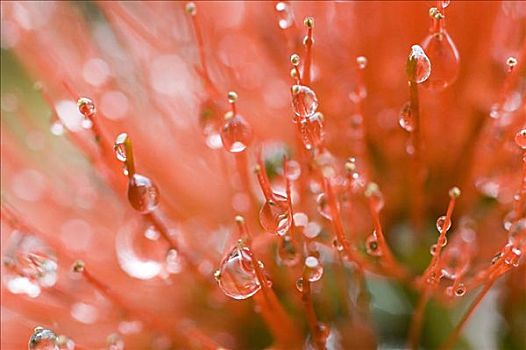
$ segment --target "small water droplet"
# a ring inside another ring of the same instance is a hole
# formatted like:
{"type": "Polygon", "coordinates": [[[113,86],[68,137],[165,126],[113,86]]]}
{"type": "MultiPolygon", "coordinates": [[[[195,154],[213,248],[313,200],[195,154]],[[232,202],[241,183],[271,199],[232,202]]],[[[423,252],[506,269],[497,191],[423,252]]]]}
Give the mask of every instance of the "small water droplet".
{"type": "Polygon", "coordinates": [[[165,264],[165,269],[167,273],[172,274],[177,274],[181,272],[182,270],[182,262],[181,257],[178,251],[177,250],[172,248],[173,249],[169,249],[166,255],[165,264]]]}
{"type": "Polygon", "coordinates": [[[301,277],[297,279],[296,284],[296,288],[299,292],[303,292],[303,290],[304,282],[303,277],[301,277]]]}
{"type": "Polygon", "coordinates": [[[428,79],[431,74],[431,63],[429,59],[425,53],[422,47],[418,45],[413,45],[409,57],[408,67],[410,67],[408,73],[410,77],[414,79],[416,83],[422,83],[428,79]]]}
{"type": "Polygon", "coordinates": [[[50,131],[53,135],[58,136],[63,135],[65,130],[63,123],[59,120],[57,120],[53,122],[50,127],[50,131]]]}
{"type": "Polygon", "coordinates": [[[322,230],[322,228],[317,222],[313,221],[310,221],[305,227],[303,232],[306,238],[313,239],[319,236],[322,230]]]}
{"type": "Polygon", "coordinates": [[[159,204],[160,197],[159,192],[157,188],[153,182],[147,177],[138,174],[134,174],[131,181],[129,182],[128,191],[128,199],[132,207],[143,214],[151,213],[156,209],[159,204]]]}
{"type": "Polygon", "coordinates": [[[511,225],[509,229],[508,242],[515,246],[526,246],[526,218],[524,218],[517,221],[511,225]]]}
{"type": "Polygon", "coordinates": [[[373,207],[376,212],[380,212],[383,208],[385,203],[383,195],[379,188],[379,186],[375,183],[369,183],[364,193],[367,198],[372,202],[373,207]]]}
{"type": "Polygon", "coordinates": [[[293,160],[287,162],[287,178],[291,181],[296,181],[299,177],[301,174],[301,168],[299,163],[293,160]]]}
{"type": "Polygon", "coordinates": [[[337,239],[334,239],[333,241],[333,245],[334,247],[337,251],[342,252],[344,249],[343,243],[342,245],[337,239]]]}
{"type": "Polygon", "coordinates": [[[521,149],[526,150],[526,129],[522,129],[516,133],[515,138],[514,137],[515,142],[521,149]]]}
{"type": "Polygon", "coordinates": [[[315,282],[320,280],[323,275],[324,270],[317,257],[312,256],[308,256],[305,260],[305,264],[306,274],[307,277],[310,282],[315,282]]]}
{"type": "Polygon", "coordinates": [[[381,256],[383,253],[379,245],[376,233],[376,231],[372,231],[374,232],[369,236],[367,238],[365,242],[366,253],[372,256],[381,256]]]}
{"type": "Polygon", "coordinates": [[[313,115],[316,111],[319,105],[318,100],[316,95],[312,89],[306,86],[300,85],[294,85],[291,90],[292,92],[292,100],[294,112],[298,117],[303,118],[307,118],[313,115]]]}
{"type": "Polygon", "coordinates": [[[320,193],[317,198],[317,209],[320,215],[329,220],[332,220],[332,216],[330,210],[330,209],[327,198],[325,194],[326,193],[320,193]]]}
{"type": "Polygon", "coordinates": [[[79,111],[84,117],[89,119],[95,115],[96,111],[95,105],[93,101],[89,98],[85,97],[82,97],[78,99],[77,103],[77,107],[79,111]]]}
{"type": "Polygon", "coordinates": [[[278,248],[278,252],[279,262],[286,266],[292,266],[296,265],[299,261],[300,255],[296,244],[290,236],[284,236],[279,242],[278,248]]]}
{"type": "Polygon", "coordinates": [[[125,345],[124,341],[120,335],[116,333],[113,333],[107,337],[107,345],[106,349],[109,350],[123,350],[125,349],[125,345]]]}
{"type": "Polygon", "coordinates": [[[422,43],[422,46],[430,60],[432,65],[432,72],[429,78],[424,85],[424,87],[434,90],[441,90],[451,85],[456,79],[458,75],[460,66],[459,62],[460,60],[458,51],[453,41],[445,29],[436,33],[432,33],[427,36],[422,43]]]}
{"type": "Polygon", "coordinates": [[[275,8],[278,13],[278,24],[281,29],[287,29],[291,27],[294,21],[294,18],[292,10],[290,4],[287,2],[278,2],[275,7],[275,8]]]}
{"type": "Polygon", "coordinates": [[[360,69],[365,69],[367,65],[368,61],[366,57],[364,56],[358,56],[356,59],[357,64],[360,69]]]}
{"type": "Polygon", "coordinates": [[[304,227],[308,224],[309,220],[307,215],[305,213],[301,212],[298,212],[293,215],[295,225],[299,227],[304,227]]]}
{"type": "Polygon", "coordinates": [[[262,207],[259,214],[259,220],[262,227],[268,232],[282,236],[286,234],[292,225],[292,217],[290,207],[287,198],[281,195],[274,193],[272,200],[267,200],[262,207]]]}
{"type": "Polygon", "coordinates": [[[128,137],[129,136],[125,133],[120,133],[116,138],[114,145],[114,150],[116,158],[121,162],[126,162],[127,160],[127,153],[125,143],[128,137]]]}
{"type": "Polygon", "coordinates": [[[433,244],[432,246],[431,244],[430,250],[430,254],[433,256],[435,256],[438,248],[437,244],[433,244]]]}
{"type": "Polygon", "coordinates": [[[412,110],[410,102],[406,102],[402,108],[399,115],[399,123],[402,128],[406,131],[408,132],[412,132],[414,130],[415,126],[415,121],[412,112],[412,110]]]}
{"type": "Polygon", "coordinates": [[[252,130],[250,126],[240,114],[232,115],[232,112],[228,112],[226,118],[226,122],[221,130],[221,137],[222,143],[225,149],[229,152],[234,153],[238,153],[244,151],[248,147],[252,140],[252,130]]]}
{"type": "Polygon", "coordinates": [[[441,3],[442,8],[447,8],[449,6],[450,2],[450,0],[442,0],[441,3]]]}
{"type": "Polygon", "coordinates": [[[441,234],[442,230],[445,230],[446,232],[450,229],[451,225],[451,220],[448,220],[447,224],[446,221],[446,216],[441,216],[437,219],[436,223],[436,227],[439,233],[440,232],[441,234]]]}
{"type": "Polygon", "coordinates": [[[2,279],[8,290],[15,294],[24,294],[34,298],[39,296],[41,292],[41,288],[48,288],[55,285],[58,277],[57,273],[58,267],[56,255],[45,243],[35,236],[14,231],[11,235],[6,243],[6,247],[3,258],[3,263],[5,268],[2,274],[2,279]]]}
{"type": "Polygon", "coordinates": [[[261,288],[254,269],[252,257],[248,248],[236,245],[223,259],[215,276],[221,290],[228,296],[238,300],[246,299],[257,293],[261,288]]]}
{"type": "Polygon", "coordinates": [[[459,283],[455,289],[455,291],[454,292],[457,297],[463,296],[466,292],[466,288],[463,283],[459,283]]]}
{"type": "Polygon", "coordinates": [[[52,330],[41,327],[36,327],[33,332],[29,340],[28,345],[28,350],[59,350],[57,343],[57,336],[52,330]]]}

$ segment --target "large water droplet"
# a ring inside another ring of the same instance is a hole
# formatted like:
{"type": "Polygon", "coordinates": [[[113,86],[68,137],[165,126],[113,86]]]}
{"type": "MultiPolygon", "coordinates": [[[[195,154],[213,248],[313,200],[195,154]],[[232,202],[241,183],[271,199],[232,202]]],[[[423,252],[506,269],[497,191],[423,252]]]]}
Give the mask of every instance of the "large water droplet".
{"type": "Polygon", "coordinates": [[[124,223],[117,232],[115,240],[115,247],[118,260],[120,266],[126,273],[132,277],[143,280],[151,279],[159,275],[165,267],[167,271],[169,264],[167,253],[171,247],[166,241],[160,238],[160,234],[145,220],[141,217],[134,216],[127,217],[124,223]]]}
{"type": "Polygon", "coordinates": [[[319,105],[317,97],[313,90],[306,86],[300,85],[294,85],[292,88],[292,100],[294,112],[298,117],[302,118],[306,118],[312,116],[316,111],[319,105]]]}
{"type": "Polygon", "coordinates": [[[52,330],[41,327],[36,327],[33,332],[29,340],[28,345],[28,350],[59,350],[57,343],[57,336],[52,330]]]}
{"type": "Polygon", "coordinates": [[[287,233],[291,226],[292,222],[291,210],[287,198],[274,192],[273,199],[266,201],[262,207],[259,214],[259,219],[260,223],[265,230],[265,231],[283,236],[287,233]]]}
{"type": "Polygon", "coordinates": [[[159,206],[160,195],[158,190],[154,183],[147,177],[138,174],[134,174],[132,179],[129,184],[128,189],[128,199],[132,207],[136,210],[144,214],[150,213],[157,208],[158,204],[159,206]]]}
{"type": "Polygon", "coordinates": [[[242,152],[248,147],[252,140],[252,130],[250,126],[243,117],[238,114],[231,116],[232,112],[227,112],[231,114],[227,116],[226,122],[221,130],[221,139],[224,147],[228,152],[235,153],[242,152]]]}
{"type": "Polygon", "coordinates": [[[218,270],[215,275],[217,281],[222,291],[228,296],[238,300],[246,299],[257,293],[261,288],[255,272],[252,257],[248,248],[236,245],[223,259],[218,270]]]}
{"type": "Polygon", "coordinates": [[[127,141],[128,135],[125,133],[120,133],[116,138],[114,145],[114,150],[116,158],[121,162],[126,162],[127,160],[127,153],[125,145],[126,139],[127,141]]]}
{"type": "Polygon", "coordinates": [[[399,123],[402,128],[406,131],[408,132],[412,132],[414,130],[415,126],[415,122],[410,102],[406,102],[402,108],[399,115],[399,123]]]}
{"type": "Polygon", "coordinates": [[[275,8],[278,13],[278,24],[281,29],[286,29],[291,27],[294,21],[294,18],[292,10],[290,4],[287,2],[278,2],[275,7],[275,8]]]}
{"type": "Polygon", "coordinates": [[[451,225],[451,220],[448,220],[447,224],[446,221],[446,216],[441,216],[437,219],[436,223],[436,227],[439,233],[443,233],[442,232],[444,229],[446,232],[450,229],[451,225]]]}
{"type": "Polygon", "coordinates": [[[432,73],[423,86],[433,90],[441,90],[451,85],[457,78],[460,66],[459,61],[460,60],[458,51],[454,43],[448,33],[444,30],[437,33],[432,33],[427,36],[422,43],[423,48],[427,54],[432,65],[432,73]]]}
{"type": "Polygon", "coordinates": [[[15,230],[9,238],[4,252],[3,263],[5,268],[2,275],[2,279],[8,290],[15,294],[25,294],[31,297],[35,297],[39,296],[41,292],[41,288],[48,288],[54,286],[57,280],[57,272],[58,266],[56,257],[53,251],[42,241],[33,235],[23,234],[15,230]]]}
{"type": "Polygon", "coordinates": [[[313,256],[310,256],[305,259],[306,278],[311,282],[315,282],[319,280],[320,280],[323,275],[324,270],[323,267],[317,258],[313,256]]]}
{"type": "Polygon", "coordinates": [[[421,46],[417,45],[413,45],[409,56],[408,69],[408,73],[411,79],[413,77],[416,83],[422,83],[428,79],[431,73],[431,63],[428,57],[425,53],[421,46]]]}

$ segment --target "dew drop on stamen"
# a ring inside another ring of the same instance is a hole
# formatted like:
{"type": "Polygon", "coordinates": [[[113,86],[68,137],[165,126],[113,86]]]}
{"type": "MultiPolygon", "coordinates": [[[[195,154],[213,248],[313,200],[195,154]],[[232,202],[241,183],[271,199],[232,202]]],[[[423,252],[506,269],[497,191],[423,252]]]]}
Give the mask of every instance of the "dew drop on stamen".
{"type": "Polygon", "coordinates": [[[52,330],[41,327],[36,327],[33,332],[29,340],[28,345],[28,350],[59,350],[59,346],[57,344],[57,336],[52,330]]]}
{"type": "Polygon", "coordinates": [[[299,292],[303,292],[303,290],[304,282],[303,277],[301,277],[296,280],[296,288],[299,292]]]}
{"type": "Polygon", "coordinates": [[[291,90],[292,92],[292,101],[294,112],[298,117],[303,118],[307,118],[313,115],[316,111],[319,105],[318,100],[316,95],[312,89],[306,86],[300,85],[294,85],[291,90]]]}
{"type": "Polygon", "coordinates": [[[378,242],[377,236],[375,231],[373,231],[373,233],[369,236],[367,238],[365,242],[366,253],[372,256],[381,256],[382,252],[378,242]]]}
{"type": "Polygon", "coordinates": [[[455,289],[454,294],[455,292],[455,296],[459,297],[464,295],[466,292],[466,288],[463,283],[460,283],[455,289]]]}
{"type": "Polygon", "coordinates": [[[216,271],[215,276],[217,282],[222,291],[228,296],[238,300],[246,299],[257,293],[261,288],[254,269],[253,261],[248,248],[237,245],[222,259],[219,270],[216,271]]]}
{"type": "Polygon", "coordinates": [[[433,244],[432,246],[431,244],[430,250],[430,254],[433,256],[435,256],[438,248],[437,244],[433,244]]]}
{"type": "Polygon", "coordinates": [[[125,142],[127,138],[128,137],[126,133],[122,133],[117,136],[117,137],[114,144],[114,152],[117,159],[118,160],[122,162],[126,162],[127,160],[127,153],[125,145],[125,142]]]}
{"type": "Polygon", "coordinates": [[[332,220],[332,216],[330,211],[330,207],[326,196],[325,193],[320,193],[317,198],[316,200],[317,204],[317,209],[320,215],[325,218],[329,220],[332,220]]]}
{"type": "Polygon", "coordinates": [[[521,149],[526,150],[526,129],[522,129],[516,133],[514,140],[517,146],[519,146],[521,149]]]}
{"type": "Polygon", "coordinates": [[[259,214],[259,220],[262,227],[268,232],[282,236],[286,234],[292,225],[292,217],[290,207],[287,198],[281,195],[274,193],[273,200],[267,200],[262,207],[259,214]]]}
{"type": "Polygon", "coordinates": [[[129,183],[128,190],[128,198],[129,202],[133,208],[143,214],[150,213],[156,209],[159,204],[160,197],[159,192],[156,186],[149,178],[139,174],[134,174],[132,179],[129,183]]]}
{"type": "Polygon", "coordinates": [[[399,124],[404,130],[408,132],[412,132],[413,131],[415,127],[415,123],[410,102],[406,102],[402,108],[399,115],[399,124]]]}
{"type": "Polygon", "coordinates": [[[305,266],[307,279],[311,282],[315,282],[320,280],[323,275],[324,270],[317,257],[312,256],[308,256],[305,260],[305,266]]]}
{"type": "Polygon", "coordinates": [[[300,255],[295,243],[290,236],[285,236],[279,241],[278,250],[278,255],[280,263],[286,266],[292,266],[296,265],[299,261],[300,255]]]}
{"type": "Polygon", "coordinates": [[[447,232],[450,229],[451,225],[451,220],[448,221],[446,226],[446,216],[441,216],[437,219],[436,223],[436,227],[439,233],[441,233],[443,229],[444,230],[447,232]]]}
{"type": "Polygon", "coordinates": [[[289,3],[287,2],[278,2],[275,7],[275,8],[278,13],[278,24],[281,29],[287,29],[291,27],[294,21],[294,18],[292,10],[289,3]]]}
{"type": "Polygon", "coordinates": [[[77,107],[79,111],[85,118],[89,118],[94,116],[96,112],[96,110],[94,102],[89,98],[85,97],[82,97],[78,99],[77,103],[77,107]]]}
{"type": "Polygon", "coordinates": [[[415,61],[415,67],[416,71],[414,73],[414,79],[416,83],[422,83],[428,79],[431,73],[431,63],[428,57],[425,53],[422,47],[418,45],[412,45],[411,52],[409,57],[409,61],[415,61]]]}
{"type": "Polygon", "coordinates": [[[220,134],[222,143],[225,149],[229,152],[234,153],[238,153],[244,151],[248,147],[252,140],[252,130],[250,126],[240,114],[232,115],[232,112],[228,112],[226,118],[226,122],[222,128],[220,134]]]}
{"type": "Polygon", "coordinates": [[[382,193],[379,188],[377,184],[373,183],[369,183],[364,193],[367,198],[371,201],[373,209],[377,212],[380,212],[383,208],[385,204],[385,201],[382,193]]]}
{"type": "Polygon", "coordinates": [[[460,66],[459,60],[460,60],[458,51],[454,43],[448,33],[444,30],[436,33],[432,33],[427,36],[422,43],[422,47],[425,51],[432,65],[432,72],[431,74],[423,86],[430,89],[439,91],[451,85],[456,79],[458,75],[460,66]]]}

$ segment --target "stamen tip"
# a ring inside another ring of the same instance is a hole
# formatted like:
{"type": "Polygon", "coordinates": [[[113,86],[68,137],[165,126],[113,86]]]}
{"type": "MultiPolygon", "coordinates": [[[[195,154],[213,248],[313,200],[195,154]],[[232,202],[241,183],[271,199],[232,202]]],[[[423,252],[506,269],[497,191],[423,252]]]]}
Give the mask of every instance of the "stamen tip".
{"type": "Polygon", "coordinates": [[[457,187],[455,186],[449,190],[449,196],[452,198],[458,198],[461,194],[461,190],[457,187]]]}

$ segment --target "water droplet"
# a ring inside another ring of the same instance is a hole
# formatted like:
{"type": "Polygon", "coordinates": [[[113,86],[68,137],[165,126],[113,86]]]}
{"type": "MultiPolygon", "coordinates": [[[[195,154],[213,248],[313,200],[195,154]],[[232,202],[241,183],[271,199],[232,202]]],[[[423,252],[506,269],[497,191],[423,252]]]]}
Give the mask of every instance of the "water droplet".
{"type": "Polygon", "coordinates": [[[287,198],[281,195],[274,193],[272,200],[267,200],[262,207],[259,214],[259,220],[262,227],[268,232],[282,236],[286,234],[290,228],[292,223],[292,217],[290,207],[287,198]]]}
{"type": "Polygon", "coordinates": [[[441,3],[441,7],[443,8],[447,8],[449,6],[450,2],[450,0],[442,0],[441,3]]]}
{"type": "Polygon", "coordinates": [[[63,135],[65,129],[63,123],[59,120],[57,120],[53,122],[50,127],[50,131],[53,135],[58,136],[63,135]]]}
{"type": "Polygon", "coordinates": [[[323,141],[324,134],[323,133],[323,121],[324,117],[320,112],[316,112],[311,116],[304,118],[300,119],[298,125],[301,136],[302,141],[304,145],[305,149],[310,150],[319,146],[320,146],[323,141]]]}
{"type": "Polygon", "coordinates": [[[93,102],[90,98],[84,97],[82,97],[78,99],[77,103],[77,107],[80,113],[86,118],[90,118],[94,116],[96,112],[95,104],[93,102]]]}
{"type": "Polygon", "coordinates": [[[463,283],[459,283],[455,289],[455,291],[454,292],[457,297],[463,296],[466,292],[466,288],[463,283]]]}
{"type": "Polygon", "coordinates": [[[340,252],[344,250],[344,248],[343,244],[342,244],[336,239],[333,240],[333,245],[336,250],[340,252]]]}
{"type": "Polygon", "coordinates": [[[305,260],[305,266],[307,279],[311,282],[315,282],[320,280],[323,275],[324,270],[317,257],[312,256],[308,256],[305,260]]]}
{"type": "Polygon", "coordinates": [[[367,65],[368,61],[366,57],[364,56],[358,56],[356,59],[357,64],[360,69],[365,69],[367,65]]]}
{"type": "Polygon", "coordinates": [[[451,220],[448,220],[447,224],[446,221],[446,216],[441,216],[437,219],[436,224],[437,231],[441,233],[444,228],[446,232],[450,229],[451,225],[451,220]]]}
{"type": "Polygon", "coordinates": [[[59,350],[75,350],[76,346],[74,341],[70,338],[64,335],[59,335],[56,342],[59,348],[59,350]]]}
{"type": "Polygon", "coordinates": [[[223,258],[218,271],[216,271],[215,277],[222,291],[228,296],[238,300],[246,299],[257,293],[261,288],[254,269],[252,257],[248,248],[238,245],[237,245],[223,258]]]}
{"type": "Polygon", "coordinates": [[[301,174],[301,168],[299,163],[293,160],[287,162],[287,178],[291,181],[296,181],[299,177],[301,174]]]}
{"type": "Polygon", "coordinates": [[[297,247],[295,243],[290,236],[284,236],[279,242],[278,250],[278,254],[279,260],[283,265],[288,266],[292,266],[296,265],[299,261],[300,255],[297,247]]]}
{"type": "Polygon", "coordinates": [[[526,218],[524,218],[517,221],[511,225],[509,229],[508,242],[514,245],[515,246],[526,246],[526,218]]]}
{"type": "Polygon", "coordinates": [[[365,242],[366,253],[372,256],[381,256],[382,252],[377,239],[376,231],[372,231],[374,232],[369,236],[367,238],[365,242]]]}
{"type": "Polygon", "coordinates": [[[515,142],[521,149],[526,150],[526,129],[522,129],[516,133],[515,138],[514,137],[515,142]]]}
{"type": "Polygon", "coordinates": [[[436,33],[432,33],[427,36],[422,43],[422,46],[429,58],[433,67],[431,75],[424,85],[426,87],[432,90],[441,90],[451,85],[457,78],[460,66],[459,61],[460,60],[458,51],[454,43],[448,33],[444,30],[436,33]]]}
{"type": "Polygon", "coordinates": [[[433,256],[435,256],[438,248],[437,244],[433,244],[432,246],[431,244],[430,250],[430,254],[433,256]]]}
{"type": "Polygon", "coordinates": [[[431,73],[431,63],[429,59],[425,53],[422,47],[418,45],[413,45],[409,56],[408,63],[408,73],[411,79],[413,76],[416,83],[422,83],[428,79],[431,73]]]}
{"type": "Polygon", "coordinates": [[[57,336],[52,330],[41,327],[36,327],[33,332],[29,340],[28,345],[28,350],[60,350],[56,342],[57,340],[57,336]]]}
{"type": "Polygon", "coordinates": [[[415,126],[415,121],[412,112],[412,110],[410,102],[406,102],[402,108],[399,115],[399,123],[402,128],[406,131],[408,132],[412,132],[414,130],[415,126]]]}
{"type": "Polygon", "coordinates": [[[125,133],[120,133],[116,138],[114,145],[114,150],[116,158],[121,162],[126,162],[127,160],[127,152],[126,148],[125,143],[128,137],[129,136],[125,133]]]}
{"type": "Polygon", "coordinates": [[[131,181],[129,182],[128,191],[128,199],[132,207],[136,210],[144,214],[150,213],[156,209],[159,204],[160,197],[159,192],[157,188],[153,182],[148,178],[142,175],[134,174],[131,181]]]}
{"type": "Polygon", "coordinates": [[[516,215],[514,210],[511,210],[504,216],[503,221],[503,226],[506,231],[509,231],[512,225],[516,218],[516,215]]]}
{"type": "Polygon", "coordinates": [[[226,122],[221,130],[221,137],[222,143],[225,149],[229,152],[234,153],[238,153],[244,151],[248,147],[252,140],[252,130],[250,126],[240,114],[232,115],[232,112],[228,112],[226,118],[226,122]]]}
{"type": "Polygon", "coordinates": [[[152,232],[151,224],[146,219],[133,215],[126,218],[117,232],[115,239],[115,248],[119,264],[123,271],[132,277],[143,280],[149,280],[159,275],[167,263],[167,256],[170,246],[166,240],[161,239],[151,240],[160,232],[152,232]],[[147,234],[150,238],[146,238],[147,234]]]}
{"type": "Polygon", "coordinates": [[[296,288],[299,292],[303,292],[304,281],[302,277],[301,277],[297,279],[296,284],[296,288]]]}
{"type": "Polygon", "coordinates": [[[199,124],[205,138],[207,146],[212,149],[218,149],[222,147],[221,135],[219,131],[221,127],[220,123],[221,119],[218,112],[219,108],[212,100],[207,100],[200,105],[199,119],[199,124]]]}
{"type": "Polygon", "coordinates": [[[287,3],[289,2],[278,2],[275,7],[275,8],[278,13],[278,24],[281,29],[287,29],[291,27],[294,21],[294,18],[292,10],[290,4],[287,3]]]}
{"type": "Polygon", "coordinates": [[[519,266],[519,261],[522,255],[522,250],[516,247],[512,247],[510,251],[505,255],[505,261],[504,259],[505,264],[514,266],[515,267],[519,266]]]}
{"type": "Polygon", "coordinates": [[[125,348],[125,344],[121,336],[116,333],[113,333],[107,337],[107,345],[106,349],[109,350],[124,350],[125,348]]]}
{"type": "Polygon", "coordinates": [[[332,220],[332,216],[331,214],[329,205],[325,193],[320,193],[317,198],[317,209],[320,215],[329,220],[332,220]]]}
{"type": "Polygon", "coordinates": [[[58,266],[55,253],[42,241],[35,236],[14,231],[9,238],[3,258],[3,263],[5,268],[2,274],[2,279],[8,290],[15,294],[24,294],[34,298],[40,295],[42,288],[48,288],[54,286],[57,281],[57,272],[58,266]]]}
{"type": "Polygon", "coordinates": [[[372,202],[373,207],[376,212],[380,212],[383,208],[385,203],[383,195],[379,188],[379,186],[375,183],[370,183],[368,184],[366,189],[364,193],[367,198],[372,202]]]}
{"type": "Polygon", "coordinates": [[[166,255],[165,268],[166,272],[170,274],[177,274],[181,272],[182,270],[182,262],[181,257],[178,251],[177,250],[172,248],[173,249],[169,249],[166,255]]]}
{"type": "Polygon", "coordinates": [[[322,228],[317,222],[311,221],[305,227],[303,232],[306,238],[313,239],[320,235],[322,228]]]}
{"type": "Polygon", "coordinates": [[[318,100],[316,95],[312,89],[306,86],[300,85],[294,85],[291,90],[292,92],[292,100],[294,112],[298,117],[303,118],[307,118],[313,115],[316,111],[319,105],[318,100]]]}
{"type": "Polygon", "coordinates": [[[299,227],[305,227],[308,223],[308,217],[305,213],[301,212],[298,212],[293,215],[295,225],[299,227]]]}
{"type": "Polygon", "coordinates": [[[93,122],[89,119],[84,119],[83,121],[82,119],[81,126],[85,129],[91,129],[93,126],[93,122]]]}

